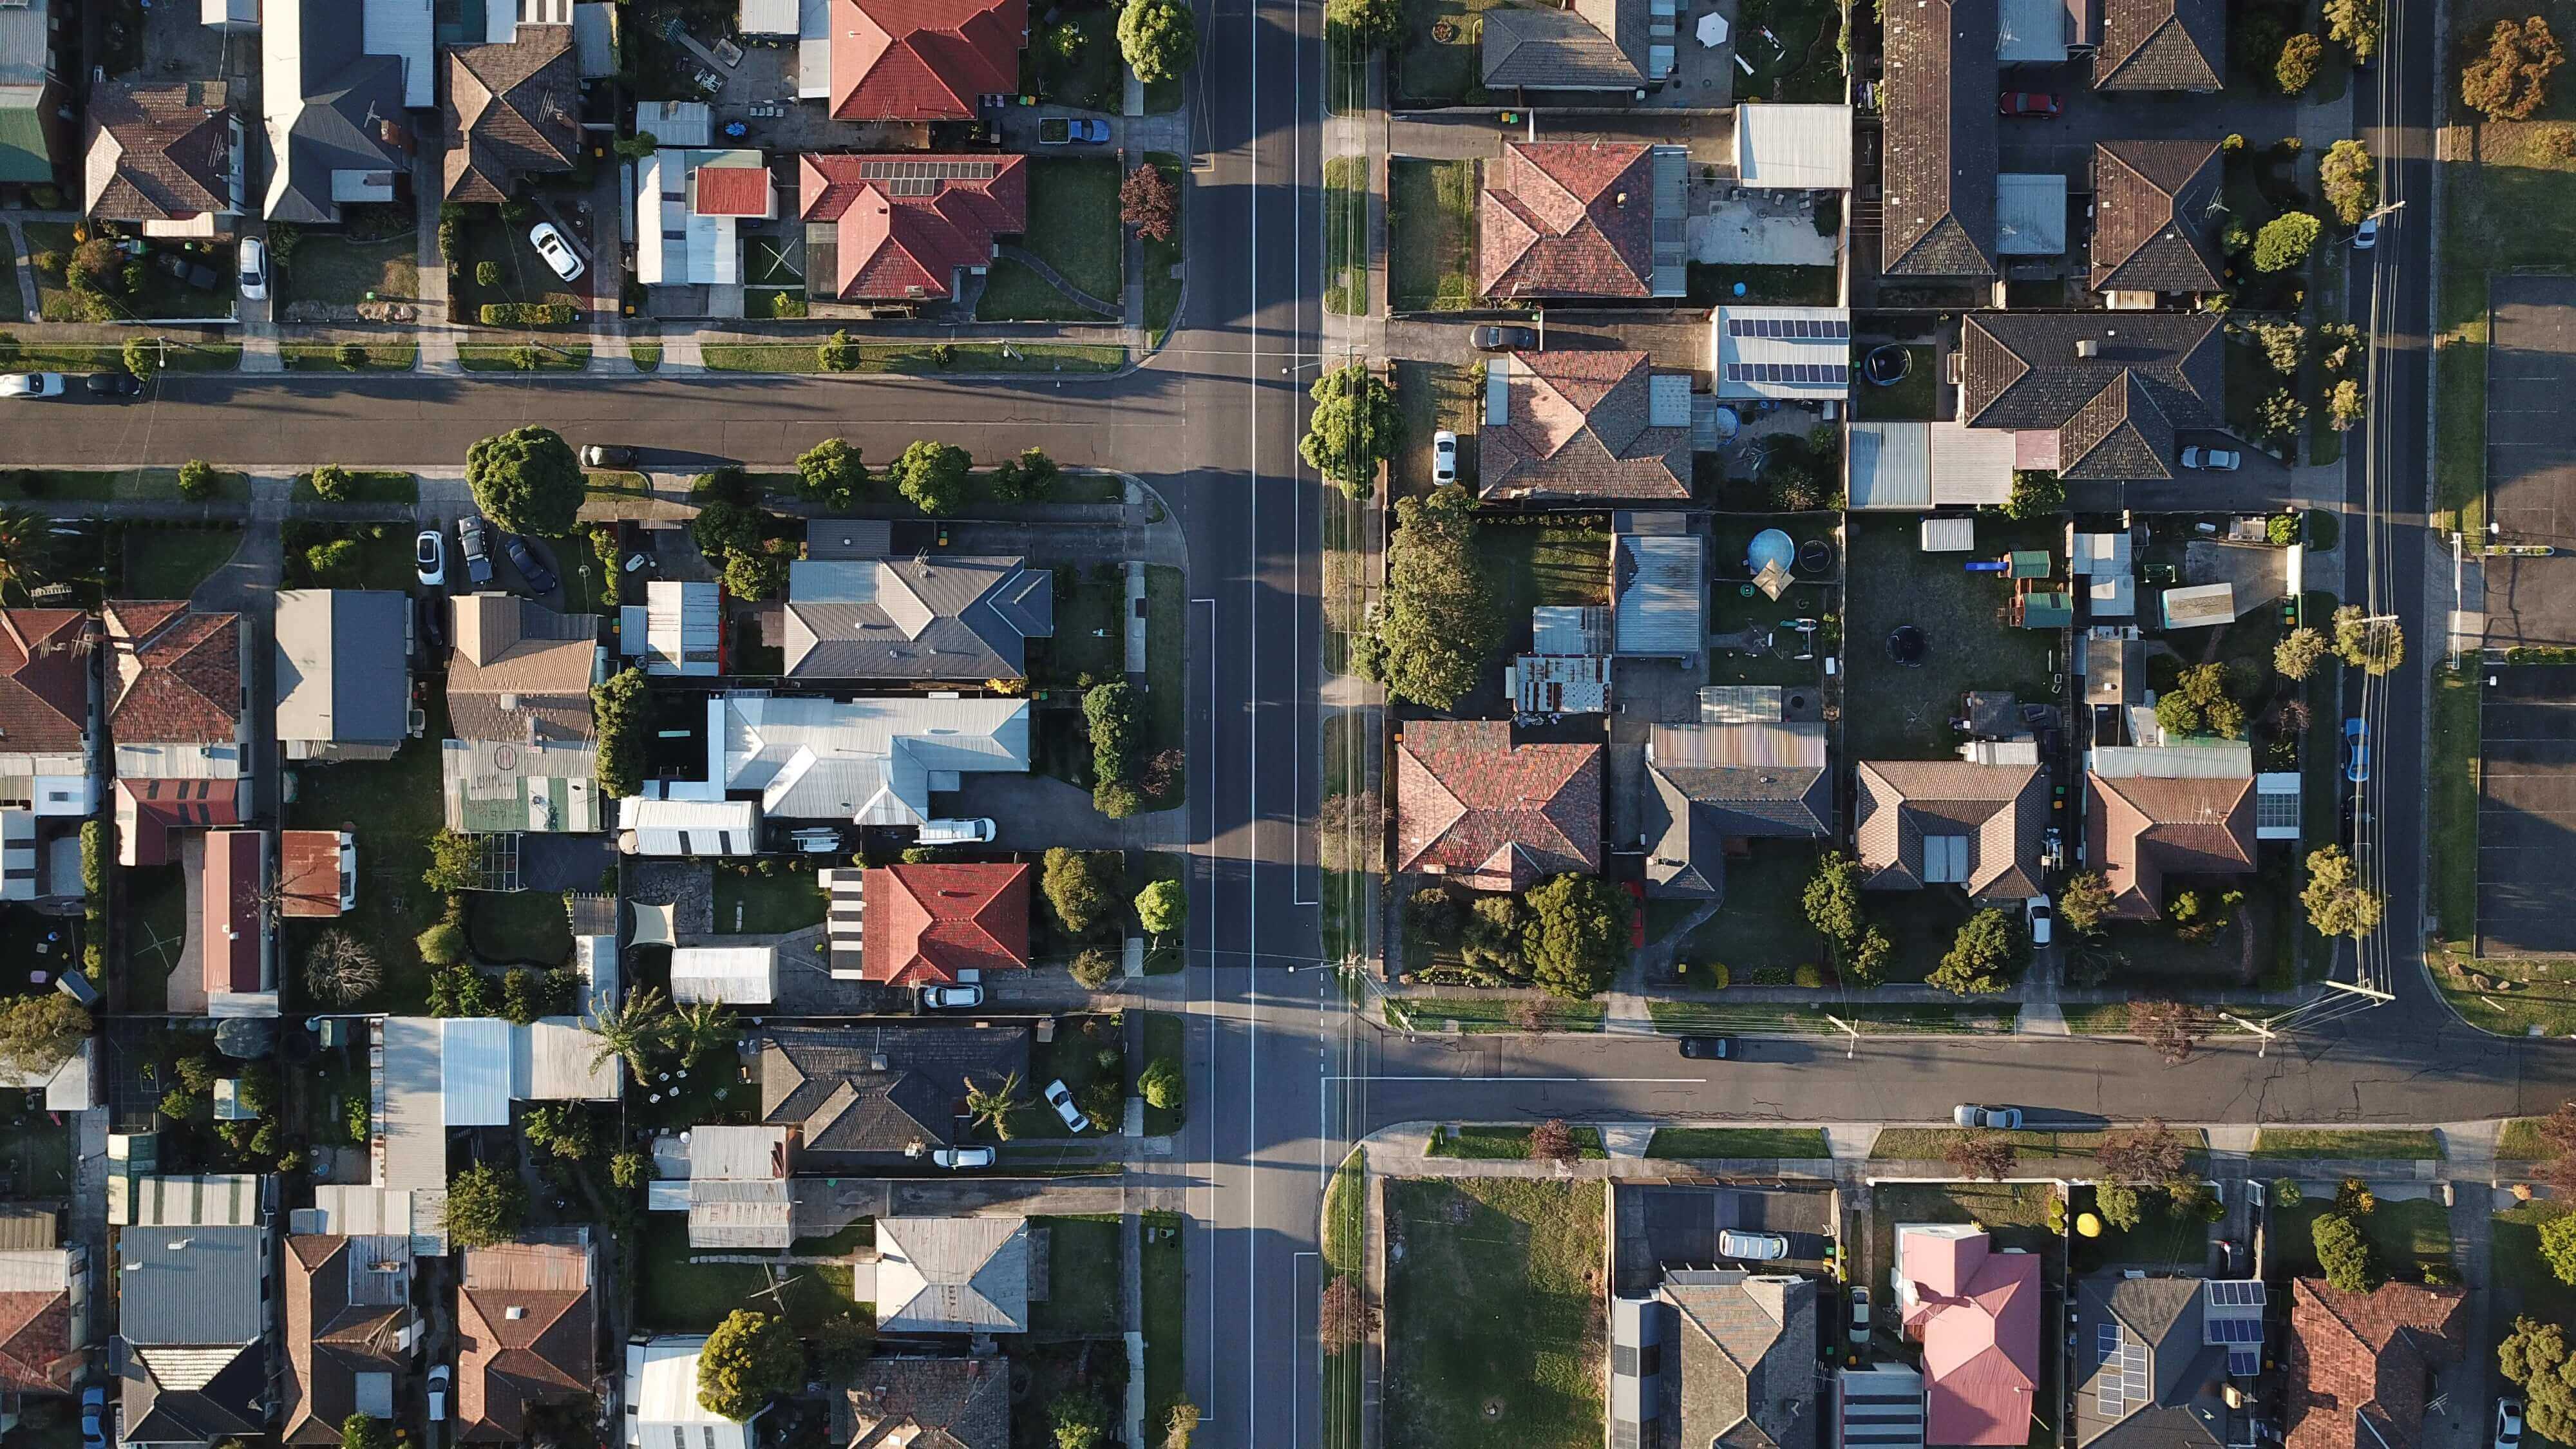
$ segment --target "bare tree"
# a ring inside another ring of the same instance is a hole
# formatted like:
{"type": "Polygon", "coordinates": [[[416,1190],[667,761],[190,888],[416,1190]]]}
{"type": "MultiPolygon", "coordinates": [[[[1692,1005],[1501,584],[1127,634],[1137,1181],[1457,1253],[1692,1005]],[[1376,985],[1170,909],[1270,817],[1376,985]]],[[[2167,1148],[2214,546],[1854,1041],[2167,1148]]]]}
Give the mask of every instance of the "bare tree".
{"type": "Polygon", "coordinates": [[[2547,1156],[2535,1167],[2533,1175],[2542,1181],[2558,1187],[2576,1189],[2576,1102],[2563,1103],[2549,1115],[2538,1120],[2537,1130],[2547,1149],[2547,1156]]]}
{"type": "Polygon", "coordinates": [[[2161,1187],[2193,1181],[2187,1171],[2189,1155],[2186,1143],[2158,1118],[2150,1117],[2135,1128],[2109,1132],[2095,1152],[2106,1174],[2117,1184],[2134,1187],[2161,1187]]]}
{"type": "Polygon", "coordinates": [[[1377,1325],[1377,1311],[1366,1301],[1365,1292],[1355,1276],[1345,1273],[1335,1277],[1324,1289],[1319,1310],[1319,1336],[1327,1352],[1337,1353],[1359,1345],[1377,1325]]]}
{"type": "Polygon", "coordinates": [[[344,930],[331,929],[318,936],[306,958],[306,986],[318,1000],[342,1007],[354,1003],[381,987],[383,970],[372,949],[344,930]]]}
{"type": "Polygon", "coordinates": [[[2190,1007],[2178,1001],[2138,999],[2130,1003],[2128,1013],[2130,1029],[2158,1052],[2168,1064],[2181,1064],[2191,1056],[2205,1027],[2202,1017],[2190,1007]]]}
{"type": "Polygon", "coordinates": [[[2017,1161],[2018,1149],[2014,1142],[2003,1133],[1985,1130],[1971,1130],[1952,1137],[1944,1147],[1944,1157],[1952,1167],[1972,1177],[2000,1181],[2011,1172],[2017,1161]]]}
{"type": "Polygon", "coordinates": [[[1534,1162],[1569,1163],[1575,1160],[1578,1154],[1572,1131],[1563,1120],[1551,1118],[1538,1124],[1531,1129],[1528,1141],[1528,1156],[1534,1162]]]}
{"type": "Polygon", "coordinates": [[[1375,792],[1336,793],[1323,799],[1317,818],[1318,857],[1322,868],[1332,870],[1376,870],[1382,868],[1385,816],[1381,801],[1375,792]]]}

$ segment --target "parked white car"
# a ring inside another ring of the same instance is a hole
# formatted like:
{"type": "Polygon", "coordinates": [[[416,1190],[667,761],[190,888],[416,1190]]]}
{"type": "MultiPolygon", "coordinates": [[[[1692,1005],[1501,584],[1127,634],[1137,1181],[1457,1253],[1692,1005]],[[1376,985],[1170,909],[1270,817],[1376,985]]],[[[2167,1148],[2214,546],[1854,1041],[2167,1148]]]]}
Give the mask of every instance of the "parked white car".
{"type": "Polygon", "coordinates": [[[239,245],[237,253],[237,272],[240,294],[244,299],[256,301],[265,300],[269,297],[269,253],[264,239],[254,236],[245,238],[239,245]]]}
{"type": "Polygon", "coordinates": [[[997,829],[994,820],[988,817],[939,819],[927,821],[917,831],[916,842],[922,845],[977,844],[989,843],[996,837],[997,829]]]}
{"type": "Polygon", "coordinates": [[[2519,1449],[2523,1438],[2523,1408],[2519,1401],[2504,1398],[2496,1404],[2495,1425],[2492,1449],[2519,1449]]]}
{"type": "Polygon", "coordinates": [[[561,279],[568,282],[576,279],[584,273],[584,266],[560,231],[550,222],[541,221],[531,228],[529,239],[531,245],[561,279]]]}
{"type": "Polygon", "coordinates": [[[971,1170],[991,1167],[997,1159],[997,1150],[989,1145],[976,1147],[935,1149],[931,1155],[935,1165],[946,1170],[971,1170]]]}
{"type": "Polygon", "coordinates": [[[1089,1131],[1093,1125],[1074,1102],[1071,1093],[1061,1078],[1050,1082],[1044,1090],[1043,1096],[1071,1132],[1078,1134],[1089,1131]]]}
{"type": "Polygon", "coordinates": [[[62,373],[20,373],[0,375],[0,398],[20,398],[37,399],[59,397],[66,392],[66,379],[62,373]]]}
{"type": "Polygon", "coordinates": [[[447,1417],[448,1398],[452,1379],[451,1366],[442,1363],[431,1367],[426,1379],[428,1419],[433,1422],[443,1422],[447,1417]]]}
{"type": "Polygon", "coordinates": [[[443,532],[437,529],[427,529],[420,532],[416,538],[415,557],[417,580],[423,587],[436,588],[445,585],[446,550],[443,532]]]}
{"type": "Polygon", "coordinates": [[[1967,1128],[1982,1128],[2002,1130],[2014,1130],[2021,1127],[2023,1114],[2019,1108],[1962,1104],[1954,1107],[1953,1118],[1954,1125],[1967,1128]]]}
{"type": "Polygon", "coordinates": [[[2042,895],[2029,898],[2025,904],[2031,943],[2036,947],[2045,947],[2051,943],[2053,931],[2053,908],[2049,897],[2042,895]]]}
{"type": "Polygon", "coordinates": [[[1721,1231],[1718,1247],[1720,1256],[1746,1261],[1766,1262],[1786,1259],[1790,1252],[1788,1239],[1782,1234],[1728,1229],[1721,1231]]]}
{"type": "Polygon", "coordinates": [[[1458,475],[1458,437],[1453,431],[1441,430],[1435,433],[1433,441],[1433,476],[1435,484],[1456,483],[1458,475]]]}
{"type": "Polygon", "coordinates": [[[982,985],[966,984],[962,985],[929,985],[918,988],[917,1001],[924,1011],[971,1010],[982,1006],[986,999],[985,989],[982,985]]]}

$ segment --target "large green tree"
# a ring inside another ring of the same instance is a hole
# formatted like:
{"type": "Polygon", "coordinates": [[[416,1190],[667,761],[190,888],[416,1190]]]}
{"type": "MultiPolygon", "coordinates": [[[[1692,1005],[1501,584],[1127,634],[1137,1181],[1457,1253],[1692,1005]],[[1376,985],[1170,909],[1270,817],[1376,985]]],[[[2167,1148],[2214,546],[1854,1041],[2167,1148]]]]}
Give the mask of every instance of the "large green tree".
{"type": "Polygon", "coordinates": [[[1403,434],[1402,410],[1390,385],[1364,364],[1356,363],[1321,374],[1309,389],[1315,405],[1299,450],[1305,461],[1354,500],[1368,497],[1373,489],[1379,465],[1391,457],[1403,434]]]}
{"type": "Polygon", "coordinates": [[[698,1402],[706,1411],[737,1422],[747,1421],[777,1398],[797,1392],[804,1382],[805,1358],[801,1342],[785,1319],[756,1311],[736,1309],[714,1328],[701,1348],[698,1363],[698,1402]]]}
{"type": "Polygon", "coordinates": [[[2300,897],[2313,927],[2322,935],[2363,938],[2379,927],[2384,905],[2382,898],[2361,879],[2356,862],[2339,846],[2329,845],[2311,853],[2307,859],[2308,878],[2300,897]]]}
{"type": "Polygon", "coordinates": [[[1061,930],[1069,937],[1086,937],[1105,920],[1124,890],[1123,859],[1117,851],[1081,851],[1057,846],[1047,850],[1042,858],[1040,889],[1061,930]]]}
{"type": "Polygon", "coordinates": [[[58,992],[47,991],[39,995],[12,996],[0,1008],[0,1068],[18,1076],[51,1071],[65,1061],[92,1030],[91,1016],[77,1001],[58,992]]]}
{"type": "Polygon", "coordinates": [[[844,509],[852,506],[871,477],[859,449],[840,436],[822,440],[795,460],[800,492],[807,499],[832,508],[844,509]]]}
{"type": "Polygon", "coordinates": [[[1149,882],[1134,900],[1140,925],[1150,934],[1160,936],[1178,932],[1187,921],[1188,905],[1185,887],[1176,879],[1163,878],[1149,882]]]}
{"type": "Polygon", "coordinates": [[[1608,987],[1624,954],[1628,937],[1625,895],[1615,886],[1596,876],[1571,874],[1556,876],[1527,892],[1524,898],[1529,917],[1523,928],[1523,952],[1535,983],[1554,994],[1575,999],[1589,998],[1608,987]]]}
{"type": "Polygon", "coordinates": [[[2276,272],[2295,268],[2303,264],[2320,236],[2323,224],[2310,213],[2292,211],[2273,218],[2262,226],[2256,236],[2253,258],[2257,270],[2276,272]]]}
{"type": "Polygon", "coordinates": [[[898,491],[929,515],[950,514],[963,505],[972,464],[969,453],[953,444],[929,440],[918,440],[907,446],[888,472],[898,491]]]}
{"type": "Polygon", "coordinates": [[[463,1249],[509,1241],[518,1235],[527,1207],[527,1192],[516,1174],[490,1163],[477,1163],[450,1177],[442,1224],[452,1245],[463,1249]]]}
{"type": "Polygon", "coordinates": [[[2498,1369],[2504,1378],[2524,1389],[2526,1422],[2532,1430],[2556,1443],[2576,1442],[2576,1360],[2572,1360],[2564,1329],[2558,1324],[2517,1316],[2512,1332],[2497,1344],[2498,1369]]]}
{"type": "Polygon", "coordinates": [[[1817,869],[1804,889],[1803,904],[1808,923],[1830,943],[1838,958],[1851,955],[1866,926],[1859,893],[1861,867],[1846,851],[1828,851],[1819,859],[1817,869]]]}
{"type": "Polygon", "coordinates": [[[2350,1216],[2337,1212],[2319,1214],[2311,1224],[2312,1245],[2322,1273],[2332,1287],[2347,1292],[2360,1293],[2374,1290],[2386,1279],[2370,1241],[2350,1216]]]}
{"type": "Polygon", "coordinates": [[[1343,27],[1365,47],[1391,46],[1404,35],[1404,9],[1400,0],[1327,0],[1325,14],[1327,23],[1343,27]]]}
{"type": "Polygon", "coordinates": [[[1396,531],[1386,548],[1387,575],[1374,650],[1362,650],[1361,665],[1397,696],[1438,709],[1448,709],[1477,686],[1487,659],[1502,641],[1502,622],[1493,600],[1477,538],[1471,500],[1461,488],[1436,488],[1429,496],[1401,498],[1396,505],[1396,531]]]}
{"type": "Polygon", "coordinates": [[[1976,913],[1960,927],[1952,947],[1935,970],[1926,977],[1926,984],[1962,996],[1999,993],[2009,987],[2008,973],[2022,950],[2021,934],[2001,909],[1990,907],[1976,913]]]}
{"type": "Polygon", "coordinates": [[[630,666],[592,688],[592,699],[596,734],[595,777],[600,789],[611,798],[622,800],[633,796],[641,789],[648,689],[645,674],[630,666]]]}
{"type": "Polygon", "coordinates": [[[467,479],[479,510],[505,531],[551,537],[572,533],[586,489],[585,476],[571,447],[552,429],[530,425],[478,440],[468,449],[467,479]]]}
{"type": "Polygon", "coordinates": [[[2522,22],[2499,18],[2490,34],[2487,52],[2462,68],[2461,87],[2463,102],[2494,120],[2528,120],[2546,103],[2548,78],[2566,59],[2544,16],[2535,13],[2522,22]]]}
{"type": "Polygon", "coordinates": [[[1186,72],[1195,61],[1198,41],[1192,8],[1181,0],[1130,0],[1118,16],[1117,35],[1125,60],[1138,79],[1148,84],[1176,79],[1186,72]]]}

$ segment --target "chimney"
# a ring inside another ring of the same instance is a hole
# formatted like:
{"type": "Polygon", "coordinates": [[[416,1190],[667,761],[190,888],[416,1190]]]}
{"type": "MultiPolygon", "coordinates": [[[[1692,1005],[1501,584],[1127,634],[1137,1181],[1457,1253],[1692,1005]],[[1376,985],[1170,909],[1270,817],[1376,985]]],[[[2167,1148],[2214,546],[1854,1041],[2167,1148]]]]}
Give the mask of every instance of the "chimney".
{"type": "Polygon", "coordinates": [[[2100,353],[2100,344],[2098,340],[2090,339],[2083,339],[2076,342],[2076,355],[2081,359],[2096,359],[2100,353]]]}

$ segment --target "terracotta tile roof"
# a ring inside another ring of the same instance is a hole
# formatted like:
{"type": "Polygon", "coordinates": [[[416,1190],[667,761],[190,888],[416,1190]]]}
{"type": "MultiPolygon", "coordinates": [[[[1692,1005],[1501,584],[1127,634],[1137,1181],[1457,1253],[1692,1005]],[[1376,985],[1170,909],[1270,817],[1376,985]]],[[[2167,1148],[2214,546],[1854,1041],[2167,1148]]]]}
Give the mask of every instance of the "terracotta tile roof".
{"type": "Polygon", "coordinates": [[[1519,890],[1553,874],[1598,872],[1601,861],[1603,750],[1600,744],[1513,744],[1508,721],[1419,721],[1406,725],[1397,752],[1397,871],[1439,874],[1477,889],[1519,890]]]}
{"type": "MultiPolygon", "coordinates": [[[[972,118],[980,95],[1019,90],[1019,54],[1027,42],[1028,0],[830,0],[832,117],[843,120],[927,120],[972,118]]],[[[1092,44],[1110,44],[1107,35],[1095,35],[1092,44]]]]}
{"type": "Polygon", "coordinates": [[[2159,917],[2166,874],[2238,874],[2255,870],[2255,783],[2251,776],[2232,778],[2106,777],[2087,774],[2092,797],[2087,814],[2087,858],[2101,870],[2114,895],[2112,916],[2147,921],[2159,917]]]}
{"type": "Polygon", "coordinates": [[[905,864],[866,870],[861,883],[865,905],[862,980],[903,986],[955,982],[961,970],[1026,968],[1029,963],[1028,927],[1031,868],[1025,864],[905,864]]]}
{"type": "Polygon", "coordinates": [[[2096,291],[2213,292],[2222,288],[2211,238],[2209,206],[2220,180],[2219,146],[2212,140],[2101,141],[2095,148],[2096,228],[2091,247],[2091,285],[2096,291]]]}
{"type": "Polygon", "coordinates": [[[89,660],[94,637],[85,611],[62,609],[0,609],[0,749],[16,752],[77,751],[85,741],[90,692],[89,660]]]}
{"type": "Polygon", "coordinates": [[[1488,162],[1479,212],[1479,290],[1486,297],[1646,297],[1652,294],[1654,209],[1652,151],[1648,145],[1577,142],[1505,142],[1501,156],[1488,162]]]}
{"type": "Polygon", "coordinates": [[[2223,329],[2216,315],[2125,311],[2113,313],[1971,313],[1963,324],[1964,379],[1962,421],[1972,427],[2058,433],[2059,472],[2069,480],[2120,481],[2169,478],[2176,465],[2171,444],[2175,430],[2217,428],[2223,421],[2223,329]]]}
{"type": "Polygon", "coordinates": [[[526,1435],[528,1409],[539,1404],[572,1402],[590,1394],[596,1377],[595,1304],[587,1250],[575,1245],[515,1243],[466,1250],[457,1302],[456,1438],[465,1443],[521,1443],[526,1435]]]}
{"type": "Polygon", "coordinates": [[[1998,6],[1976,0],[1920,0],[1887,11],[1884,168],[1888,189],[1883,206],[1881,271],[1894,276],[1992,277],[1996,268],[1997,78],[1998,6]]]}
{"type": "Polygon", "coordinates": [[[908,298],[915,288],[931,300],[952,297],[958,269],[988,264],[996,237],[1024,233],[1028,215],[1027,158],[1016,156],[803,155],[799,160],[800,217],[834,225],[837,297],[848,300],[908,298]],[[931,179],[927,194],[896,195],[888,172],[907,163],[976,163],[985,174],[931,179]]]}
{"type": "Polygon", "coordinates": [[[2048,813],[2048,778],[2038,765],[1983,765],[1954,761],[1863,761],[1858,767],[1857,854],[1869,889],[1921,889],[1946,872],[1928,858],[1927,839],[1963,838],[1965,857],[1957,881],[1974,901],[2019,901],[2040,893],[2039,851],[2048,813]]]}
{"type": "Polygon", "coordinates": [[[115,672],[108,715],[109,731],[120,744],[228,744],[237,740],[242,696],[242,630],[237,614],[196,614],[185,601],[110,600],[100,610],[115,672]]]}
{"type": "Polygon", "coordinates": [[[2421,1442],[2426,1392],[2435,1366],[2460,1363],[2466,1346],[2466,1289],[2391,1282],[2368,1294],[2345,1293],[2316,1278],[2292,1282],[2290,1328],[2285,1348],[2285,1449],[2409,1449],[2421,1442]]]}
{"type": "Polygon", "coordinates": [[[334,917],[342,914],[341,838],[337,830],[280,830],[280,913],[290,917],[334,917]]]}
{"type": "Polygon", "coordinates": [[[176,858],[173,831],[239,825],[239,781],[230,779],[189,778],[169,779],[120,778],[115,782],[120,856],[121,864],[143,866],[167,864],[176,858]]]}
{"type": "Polygon", "coordinates": [[[2102,41],[2094,61],[2094,87],[2109,90],[2215,91],[2222,88],[2225,68],[2226,20],[2220,0],[2103,0],[2102,41]]]}
{"type": "Polygon", "coordinates": [[[599,619],[592,615],[567,615],[507,594],[460,595],[452,600],[452,652],[447,687],[451,734],[460,740],[505,743],[585,741],[596,736],[589,691],[596,662],[599,619]]]}
{"type": "Polygon", "coordinates": [[[445,196],[450,201],[498,203],[511,197],[523,175],[571,170],[581,149],[579,78],[571,26],[521,24],[509,43],[450,47],[447,51],[444,121],[451,143],[445,157],[445,196]]]}
{"type": "Polygon", "coordinates": [[[1478,434],[1481,497],[1543,495],[1612,499],[1688,499],[1691,495],[1691,446],[1688,426],[1651,426],[1652,371],[1647,353],[1626,351],[1553,351],[1512,354],[1507,363],[1507,421],[1484,426],[1478,434]]]}
{"type": "Polygon", "coordinates": [[[202,915],[198,925],[205,988],[208,994],[262,990],[260,897],[266,884],[265,838],[256,830],[214,830],[206,835],[201,899],[202,915]]]}
{"type": "Polygon", "coordinates": [[[83,165],[85,210],[99,218],[132,221],[175,221],[234,211],[229,185],[240,160],[233,153],[229,86],[217,80],[163,85],[106,84],[93,89],[88,106],[83,165]]]}
{"type": "Polygon", "coordinates": [[[81,1360],[70,1340],[70,1311],[68,1290],[0,1292],[0,1388],[18,1391],[49,1392],[67,1390],[81,1360]]]}
{"type": "Polygon", "coordinates": [[[733,166],[699,165],[694,171],[696,189],[693,207],[696,214],[706,216],[765,216],[771,208],[770,174],[765,166],[733,166]]]}
{"type": "Polygon", "coordinates": [[[397,1343],[411,1316],[407,1305],[393,1302],[352,1302],[351,1277],[353,1256],[362,1276],[375,1255],[358,1252],[349,1237],[334,1235],[291,1235],[286,1240],[284,1280],[285,1415],[281,1441],[291,1444],[338,1445],[344,1420],[359,1409],[357,1377],[364,1372],[403,1376],[410,1358],[397,1343]]]}
{"type": "Polygon", "coordinates": [[[1997,1253],[1984,1233],[1961,1237],[1909,1232],[1901,1238],[1899,1272],[1912,1283],[1914,1306],[1903,1323],[1904,1332],[1922,1343],[1926,1394],[1926,1442],[1941,1445],[2017,1445],[2026,1441],[2039,1359],[2041,1265],[2037,1255],[1997,1253]]]}
{"type": "Polygon", "coordinates": [[[969,1358],[876,1358],[868,1361],[854,1386],[834,1403],[834,1441],[851,1449],[1008,1449],[1010,1412],[1008,1361],[1000,1356],[969,1358]]]}

